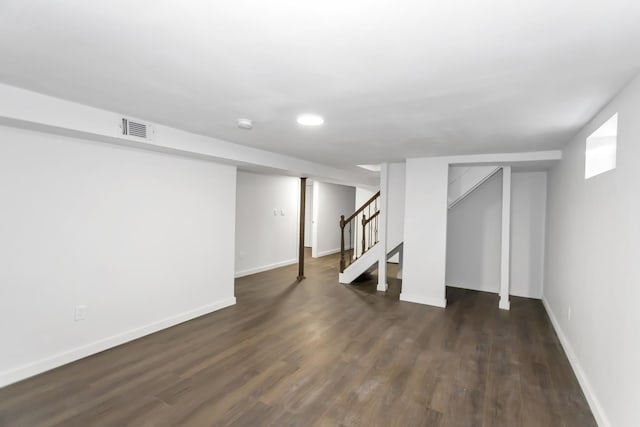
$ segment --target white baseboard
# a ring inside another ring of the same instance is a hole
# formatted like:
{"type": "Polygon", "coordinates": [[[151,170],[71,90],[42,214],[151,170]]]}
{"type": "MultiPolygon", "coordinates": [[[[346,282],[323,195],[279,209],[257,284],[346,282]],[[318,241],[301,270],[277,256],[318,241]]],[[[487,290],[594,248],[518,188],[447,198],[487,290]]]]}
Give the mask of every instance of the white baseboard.
{"type": "Polygon", "coordinates": [[[510,292],[510,296],[520,297],[525,298],[541,300],[542,298],[540,294],[539,293],[535,294],[530,294],[520,293],[510,292]]]}
{"type": "Polygon", "coordinates": [[[500,289],[499,284],[493,287],[485,287],[487,288],[480,287],[476,287],[469,285],[462,285],[454,283],[447,283],[446,286],[455,288],[471,290],[490,293],[498,294],[500,289]]]}
{"type": "Polygon", "coordinates": [[[543,304],[558,337],[571,365],[598,425],[601,427],[612,427],[589,381],[586,376],[570,343],[566,336],[562,330],[557,319],[545,297],[543,295],[542,300],[543,304]]]}
{"type": "Polygon", "coordinates": [[[235,278],[243,277],[245,276],[262,272],[277,268],[286,266],[294,264],[298,262],[298,258],[295,258],[275,263],[253,268],[248,269],[240,271],[235,273],[235,278]]]}
{"type": "Polygon", "coordinates": [[[0,373],[0,388],[83,358],[170,327],[235,304],[235,297],[231,297],[185,312],[133,329],[78,347],[32,362],[23,365],[0,373]]]}
{"type": "Polygon", "coordinates": [[[416,303],[438,307],[445,308],[446,306],[446,298],[434,298],[418,295],[414,295],[403,293],[401,293],[399,299],[402,301],[416,303]]]}
{"type": "Polygon", "coordinates": [[[318,252],[314,255],[312,255],[313,258],[317,258],[330,255],[335,254],[340,252],[340,248],[335,248],[337,249],[332,249],[319,252],[318,252]]]}
{"type": "MultiPolygon", "coordinates": [[[[497,294],[500,292],[500,288],[499,284],[494,287],[490,288],[485,288],[475,287],[467,285],[461,285],[453,283],[449,283],[445,286],[449,287],[472,290],[497,294]]],[[[541,299],[541,296],[538,294],[534,295],[530,294],[517,293],[510,291],[509,295],[519,297],[533,299],[541,299]]]]}

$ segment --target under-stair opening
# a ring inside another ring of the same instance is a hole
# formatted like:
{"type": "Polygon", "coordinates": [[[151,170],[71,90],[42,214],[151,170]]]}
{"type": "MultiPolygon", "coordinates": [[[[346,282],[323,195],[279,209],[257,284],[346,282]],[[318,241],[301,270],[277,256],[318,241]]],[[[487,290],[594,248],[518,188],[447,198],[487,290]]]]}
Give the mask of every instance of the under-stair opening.
{"type": "Polygon", "coordinates": [[[394,300],[398,300],[402,289],[402,279],[397,277],[398,267],[398,263],[387,262],[387,281],[388,287],[385,293],[380,292],[378,288],[378,277],[379,271],[377,262],[370,271],[365,272],[355,278],[348,283],[342,283],[361,292],[369,294],[383,295],[388,298],[394,300]]]}
{"type": "Polygon", "coordinates": [[[469,170],[468,175],[477,174],[459,191],[458,198],[451,199],[447,217],[446,276],[446,283],[448,287],[467,289],[493,293],[497,295],[500,291],[501,245],[502,210],[502,170],[495,171],[496,167],[489,167],[479,173],[469,170]]]}

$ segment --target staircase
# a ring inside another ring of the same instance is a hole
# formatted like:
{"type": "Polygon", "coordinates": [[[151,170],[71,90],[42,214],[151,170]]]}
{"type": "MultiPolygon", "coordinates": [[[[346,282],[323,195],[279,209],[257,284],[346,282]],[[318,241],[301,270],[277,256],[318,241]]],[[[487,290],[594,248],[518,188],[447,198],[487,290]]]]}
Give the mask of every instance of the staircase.
{"type": "MultiPolygon", "coordinates": [[[[376,270],[381,254],[382,246],[379,242],[380,193],[379,191],[353,213],[347,217],[341,216],[340,220],[341,238],[341,249],[339,283],[350,283],[363,274],[376,270]]],[[[402,242],[387,253],[387,260],[391,257],[402,250],[402,242]]]]}
{"type": "Polygon", "coordinates": [[[502,169],[500,166],[450,166],[448,186],[448,209],[452,208],[464,199],[477,188],[502,169]]]}
{"type": "Polygon", "coordinates": [[[340,273],[344,273],[345,269],[371,249],[378,242],[379,218],[380,211],[379,207],[380,195],[380,190],[372,196],[372,197],[353,213],[346,218],[342,214],[340,219],[341,239],[340,273]]]}
{"type": "MultiPolygon", "coordinates": [[[[386,258],[383,252],[383,245],[379,243],[379,222],[381,210],[380,191],[379,191],[347,218],[343,214],[340,219],[341,241],[341,249],[339,283],[349,284],[363,274],[371,272],[377,268],[381,259],[388,259],[400,252],[398,278],[401,278],[403,242],[386,242],[387,250],[386,258]]],[[[453,208],[476,189],[502,169],[500,166],[451,166],[448,185],[448,209],[453,208]]]]}

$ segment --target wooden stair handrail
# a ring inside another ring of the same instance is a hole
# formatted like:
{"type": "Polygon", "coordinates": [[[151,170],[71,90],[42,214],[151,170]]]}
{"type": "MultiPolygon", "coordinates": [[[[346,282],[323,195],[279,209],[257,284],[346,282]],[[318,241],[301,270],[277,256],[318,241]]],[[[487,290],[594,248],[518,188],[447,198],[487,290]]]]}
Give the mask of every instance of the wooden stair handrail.
{"type": "Polygon", "coordinates": [[[380,196],[380,191],[378,191],[357,210],[352,214],[348,217],[341,221],[341,226],[344,227],[344,224],[348,223],[350,221],[354,218],[360,213],[368,206],[377,198],[380,196]]]}
{"type": "MultiPolygon", "coordinates": [[[[377,219],[374,224],[369,226],[369,248],[367,248],[366,239],[367,227],[373,220],[377,218],[380,213],[378,206],[377,200],[380,196],[380,191],[378,191],[352,214],[346,218],[341,214],[339,223],[341,232],[340,251],[340,272],[343,273],[346,266],[345,251],[345,227],[349,223],[349,236],[350,251],[353,251],[353,259],[358,259],[357,251],[352,247],[351,234],[351,222],[362,213],[361,226],[362,224],[362,252],[361,256],[372,246],[371,242],[373,238],[377,244],[378,238],[378,224],[377,219]],[[369,218],[363,213],[368,207],[369,218]],[[371,213],[371,208],[375,201],[374,214],[371,213]]],[[[351,259],[350,264],[354,261],[351,259]]],[[[357,223],[355,226],[358,227],[357,223]]]]}
{"type": "Polygon", "coordinates": [[[367,224],[375,218],[380,214],[380,210],[378,210],[368,218],[364,217],[363,218],[363,225],[365,225],[367,224]]]}

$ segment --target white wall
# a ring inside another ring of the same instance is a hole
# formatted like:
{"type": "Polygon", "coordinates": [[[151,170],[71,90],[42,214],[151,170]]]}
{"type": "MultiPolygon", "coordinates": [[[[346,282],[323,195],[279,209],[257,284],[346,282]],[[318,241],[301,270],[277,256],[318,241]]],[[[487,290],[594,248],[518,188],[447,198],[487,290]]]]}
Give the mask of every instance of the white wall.
{"type": "MultiPolygon", "coordinates": [[[[405,195],[406,189],[405,185],[406,179],[406,167],[405,163],[390,163],[388,171],[389,175],[388,184],[388,192],[387,241],[387,248],[389,251],[403,241],[404,237],[405,201],[405,195]]],[[[392,258],[392,262],[397,262],[397,255],[392,258]]]]}
{"type": "Polygon", "coordinates": [[[154,124],[154,140],[138,140],[122,137],[118,128],[123,116],[119,113],[99,109],[3,84],[0,84],[0,123],[19,127],[94,140],[125,144],[165,152],[170,152],[202,158],[222,163],[255,168],[264,168],[272,173],[278,173],[282,175],[315,177],[330,182],[367,185],[377,185],[376,179],[369,172],[359,168],[341,169],[272,152],[258,149],[184,131],[159,124],[154,124]]]}
{"type": "MultiPolygon", "coordinates": [[[[447,262],[446,279],[447,285],[488,292],[498,293],[500,288],[502,177],[500,171],[477,188],[464,199],[449,210],[447,228],[447,262]]],[[[511,267],[510,271],[511,295],[533,298],[541,298],[544,261],[544,247],[546,192],[546,171],[537,172],[518,172],[512,174],[511,221],[511,267]]]]}
{"type": "Polygon", "coordinates": [[[297,262],[298,247],[300,179],[292,177],[259,174],[238,171],[237,178],[235,235],[236,233],[235,269],[236,277],[247,275],[297,262]]]}
{"type": "Polygon", "coordinates": [[[638,337],[640,289],[640,166],[640,77],[636,79],[624,90],[564,148],[562,161],[550,171],[548,178],[548,196],[544,301],[597,419],[602,426],[630,427],[639,425],[637,406],[640,395],[640,341],[638,337]],[[618,117],[617,169],[588,179],[584,179],[585,139],[617,111],[618,117]]]}
{"type": "Polygon", "coordinates": [[[447,236],[446,284],[452,286],[497,293],[500,288],[501,238],[502,184],[502,173],[497,173],[473,191],[464,199],[448,211],[447,236]]]}
{"type": "Polygon", "coordinates": [[[353,187],[314,181],[313,196],[313,236],[312,257],[319,257],[339,252],[340,248],[340,215],[349,215],[354,212],[355,198],[355,188],[353,187]]]}
{"type": "MultiPolygon", "coordinates": [[[[355,187],[355,201],[354,206],[351,212],[345,213],[345,216],[352,214],[354,212],[370,199],[377,191],[372,190],[365,188],[359,187],[355,187]]],[[[360,218],[362,217],[360,214],[360,218]]]]}
{"type": "Polygon", "coordinates": [[[404,228],[404,267],[401,300],[444,307],[446,303],[445,294],[446,244],[447,216],[447,190],[449,162],[447,158],[418,158],[406,160],[405,221],[404,228]]]}
{"type": "Polygon", "coordinates": [[[313,213],[313,183],[308,181],[306,185],[305,204],[305,226],[304,247],[311,247],[312,243],[313,213]]]}
{"type": "Polygon", "coordinates": [[[511,216],[511,247],[510,294],[518,296],[533,298],[541,298],[543,289],[546,220],[547,172],[542,170],[537,172],[522,172],[512,173],[511,216]]]}
{"type": "Polygon", "coordinates": [[[202,161],[0,126],[0,284],[0,386],[234,303],[233,263],[235,200],[235,168],[202,161]],[[87,305],[86,319],[74,323],[74,310],[77,305],[87,305]]]}

